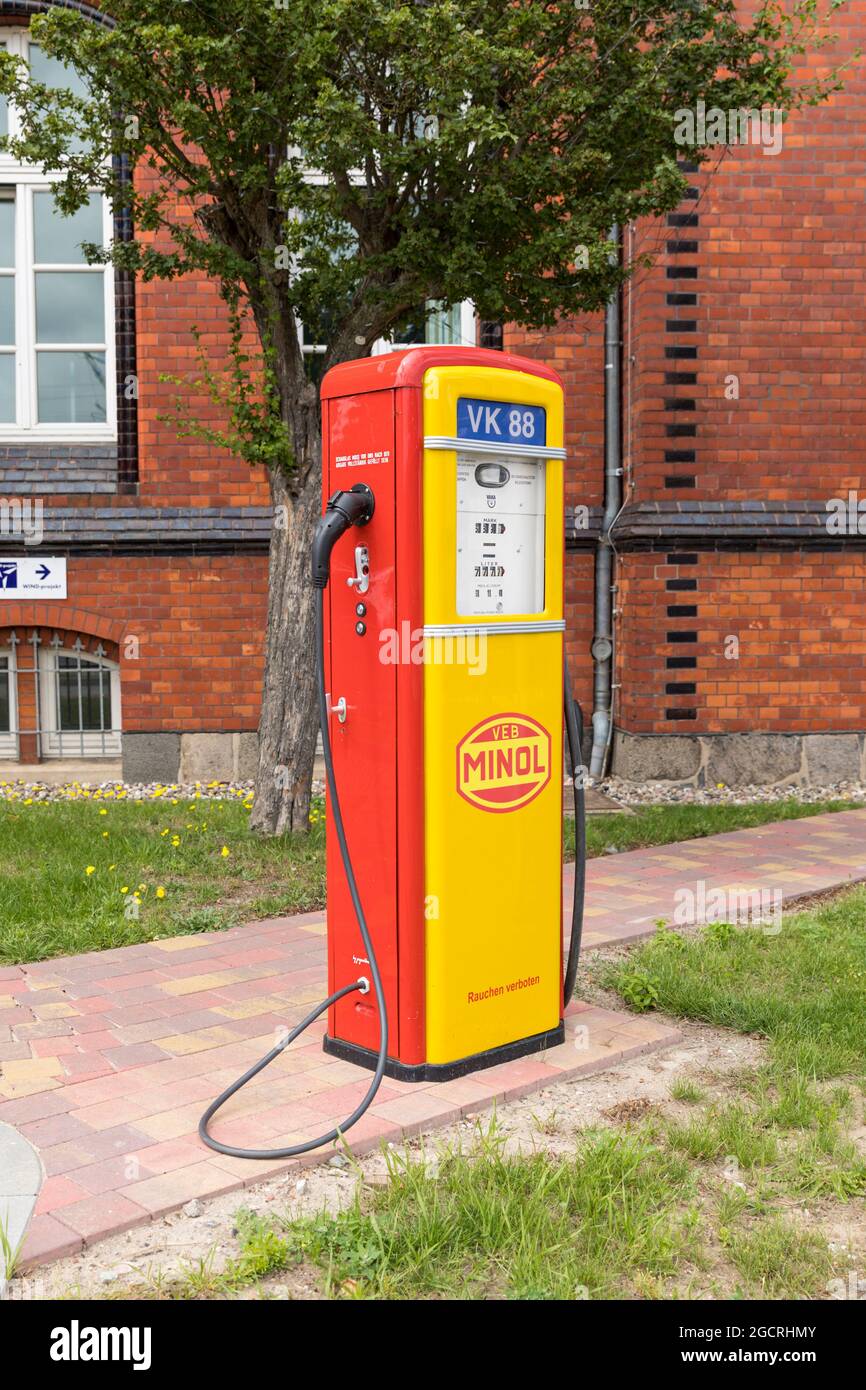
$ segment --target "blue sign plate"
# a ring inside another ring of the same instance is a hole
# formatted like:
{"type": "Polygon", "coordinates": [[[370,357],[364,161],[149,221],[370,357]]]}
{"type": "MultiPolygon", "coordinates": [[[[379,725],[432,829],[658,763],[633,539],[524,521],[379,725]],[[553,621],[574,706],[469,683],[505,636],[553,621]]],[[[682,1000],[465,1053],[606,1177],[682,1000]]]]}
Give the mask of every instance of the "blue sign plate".
{"type": "Polygon", "coordinates": [[[546,446],[546,412],[543,407],[524,405],[515,403],[467,398],[459,398],[457,408],[457,436],[462,439],[505,444],[513,446],[526,445],[546,446]]]}

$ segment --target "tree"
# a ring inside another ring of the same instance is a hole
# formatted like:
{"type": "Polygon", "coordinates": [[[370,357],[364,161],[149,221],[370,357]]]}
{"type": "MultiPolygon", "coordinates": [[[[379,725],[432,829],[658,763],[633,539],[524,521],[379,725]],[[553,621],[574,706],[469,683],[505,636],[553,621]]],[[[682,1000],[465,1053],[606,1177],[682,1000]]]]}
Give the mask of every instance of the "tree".
{"type": "Polygon", "coordinates": [[[106,254],[145,279],[203,271],[217,280],[229,311],[235,357],[227,382],[227,426],[218,437],[267,473],[274,507],[266,659],[254,825],[269,833],[306,827],[317,725],[313,673],[313,595],[308,579],[310,541],[320,509],[319,393],[299,347],[298,320],[322,325],[328,336],[323,368],[360,356],[425,303],[473,301],[482,317],[540,327],[602,305],[630,267],[611,265],[606,239],[611,225],[666,212],[679,203],[686,183],[675,161],[697,151],[675,139],[676,111],[696,106],[784,108],[823,97],[830,84],[797,88],[792,76],[797,56],[822,42],[825,20],[815,0],[760,3],[750,19],[739,14],[734,0],[208,0],[109,0],[110,20],[57,6],[31,23],[41,45],[85,78],[88,96],[40,86],[10,57],[2,61],[0,84],[23,113],[23,134],[9,144],[14,154],[61,175],[55,196],[62,211],[75,211],[95,187],[128,213],[135,233],[106,254]],[[254,325],[256,353],[250,358],[248,324],[254,325]]]}

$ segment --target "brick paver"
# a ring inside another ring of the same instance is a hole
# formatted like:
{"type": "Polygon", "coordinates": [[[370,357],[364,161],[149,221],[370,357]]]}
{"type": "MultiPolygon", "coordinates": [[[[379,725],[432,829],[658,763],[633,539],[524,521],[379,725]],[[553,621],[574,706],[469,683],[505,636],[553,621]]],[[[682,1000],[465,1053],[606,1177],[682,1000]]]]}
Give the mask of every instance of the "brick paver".
{"type": "MultiPolygon", "coordinates": [[[[779,892],[786,908],[802,898],[866,878],[866,809],[781,822],[660,847],[597,858],[588,863],[584,944],[589,948],[638,940],[652,934],[660,917],[672,924],[683,889],[694,894],[697,901],[696,921],[704,920],[699,904],[715,890],[738,890],[741,898],[762,892],[769,898],[779,892]]],[[[569,905],[573,871],[566,869],[566,899],[569,905]]]]}
{"type": "MultiPolygon", "coordinates": [[[[46,1262],[198,1199],[241,1188],[300,1163],[320,1162],[327,1149],[290,1162],[259,1163],[216,1155],[197,1140],[197,1122],[206,1103],[273,1045],[274,1033],[326,992],[324,915],[310,914],[0,970],[0,1087],[0,1121],[16,1128],[39,1153],[46,1175],[25,1245],[24,1263],[46,1262]]],[[[588,866],[587,946],[647,936],[658,917],[672,918],[677,890],[703,882],[706,889],[733,884],[782,892],[786,899],[866,877],[866,810],[777,825],[595,860],[588,866]]],[[[633,1055],[675,1042],[678,1035],[666,1023],[577,1004],[568,1010],[566,1043],[556,1048],[452,1082],[417,1086],[386,1079],[370,1111],[349,1134],[354,1150],[361,1152],[559,1081],[608,1068],[633,1055]]],[[[228,1105],[214,1121],[214,1135],[236,1145],[272,1148],[313,1137],[340,1122],[366,1087],[370,1074],[322,1053],[323,1020],[228,1105]]]]}

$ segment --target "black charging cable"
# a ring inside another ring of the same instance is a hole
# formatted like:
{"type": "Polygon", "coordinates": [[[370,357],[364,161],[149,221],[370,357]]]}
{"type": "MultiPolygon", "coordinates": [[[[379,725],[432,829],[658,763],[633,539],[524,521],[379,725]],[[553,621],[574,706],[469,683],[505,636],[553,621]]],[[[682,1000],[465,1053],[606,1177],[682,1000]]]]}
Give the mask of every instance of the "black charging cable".
{"type": "Polygon", "coordinates": [[[582,711],[573,694],[567,660],[564,659],[564,712],[571,767],[574,801],[575,843],[575,877],[570,941],[563,986],[563,1008],[567,1007],[574,993],[582,940],[586,879],[586,814],[582,751],[583,731],[582,711]]]}
{"type": "Polygon", "coordinates": [[[198,1135],[209,1148],[225,1155],[256,1160],[273,1160],[294,1157],[340,1139],[370,1108],[384,1075],[388,1049],[388,1017],[381,977],[349,850],[335,778],[325,683],[324,590],[328,582],[331,552],[336,541],[351,525],[364,525],[372,516],[375,503],[372,491],[363,484],[357,484],[351,491],[336,493],[328,502],[326,511],[319,523],[313,545],[313,582],[316,589],[316,652],[318,704],[328,791],[328,811],[333,823],[351,897],[369,966],[371,980],[362,977],[331,994],[289,1032],[287,1036],[211,1103],[199,1122],[198,1135]],[[368,993],[373,989],[379,1016],[380,1040],[376,1067],[366,1094],[351,1114],[338,1126],[318,1137],[286,1148],[266,1150],[243,1149],[222,1143],[208,1133],[209,1122],[226,1102],[269,1065],[328,1008],[340,999],[354,992],[368,993]]]}

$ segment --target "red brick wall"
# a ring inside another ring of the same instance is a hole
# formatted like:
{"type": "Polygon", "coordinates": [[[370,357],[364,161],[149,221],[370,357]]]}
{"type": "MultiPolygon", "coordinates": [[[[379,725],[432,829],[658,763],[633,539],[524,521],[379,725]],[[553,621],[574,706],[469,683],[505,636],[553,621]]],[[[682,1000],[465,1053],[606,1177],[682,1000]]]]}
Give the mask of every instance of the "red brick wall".
{"type": "Polygon", "coordinates": [[[258,726],[267,592],[267,561],[263,556],[160,557],[112,560],[110,580],[97,561],[78,562],[75,581],[81,588],[80,602],[104,603],[99,591],[108,583],[122,586],[127,639],[132,634],[140,639],[140,659],[122,661],[122,692],[124,729],[140,731],[178,731],[254,730],[258,726]]]}
{"type": "Polygon", "coordinates": [[[866,554],[818,552],[756,554],[707,552],[698,555],[696,564],[670,564],[665,554],[631,554],[620,565],[624,615],[620,626],[619,678],[624,681],[617,725],[633,733],[703,733],[763,731],[804,732],[852,731],[864,729],[866,646],[861,597],[866,589],[866,554]],[[696,681],[697,695],[669,697],[665,684],[696,681]],[[664,711],[671,706],[696,711],[695,720],[667,721],[664,711]],[[668,617],[669,605],[695,604],[697,617],[668,617]],[[667,582],[685,577],[698,581],[694,592],[670,591],[667,582]],[[698,670],[666,668],[668,658],[695,657],[698,670]],[[671,633],[696,632],[696,643],[677,643],[667,640],[671,633]]]}
{"type": "MultiPolygon", "coordinates": [[[[824,502],[854,489],[866,499],[866,296],[859,289],[866,280],[866,166],[861,158],[866,134],[866,65],[859,61],[846,75],[844,92],[786,122],[781,153],[771,157],[755,147],[730,148],[687,179],[694,190],[678,212],[697,215],[697,225],[676,226],[676,218],[643,223],[627,231],[629,254],[659,251],[654,268],[638,271],[623,297],[624,453],[627,500],[640,503],[739,500],[824,502]],[[696,294],[695,305],[670,302],[674,294],[696,294]],[[725,398],[730,377],[737,378],[738,399],[725,398]],[[698,348],[694,358],[675,355],[682,348],[698,348]],[[673,401],[694,401],[694,409],[676,409],[673,401]]],[[[617,725],[638,734],[866,729],[866,686],[859,602],[866,580],[866,557],[861,550],[847,554],[773,551],[771,541],[758,553],[699,553],[696,564],[677,570],[666,565],[667,554],[624,554],[620,566],[617,725]],[[677,575],[697,578],[696,591],[667,591],[666,580],[677,575]],[[739,660],[725,660],[722,641],[729,633],[740,638],[739,660]],[[668,607],[697,603],[698,618],[668,616],[668,607]],[[668,643],[668,632],[697,630],[695,644],[668,643]],[[668,658],[695,656],[695,668],[668,669],[668,658]],[[695,684],[696,694],[668,693],[669,684],[695,684]]],[[[508,330],[506,347],[544,358],[566,381],[570,500],[600,500],[603,436],[603,358],[600,316],[541,335],[508,330]]],[[[585,558],[568,558],[569,645],[586,681],[592,626],[590,566],[585,558]]],[[[827,72],[866,44],[866,6],[852,6],[833,17],[837,43],[805,64],[801,78],[827,72]]]]}
{"type": "Polygon", "coordinates": [[[163,375],[194,381],[202,376],[193,328],[198,330],[209,364],[216,370],[229,365],[226,349],[227,325],[226,313],[215,286],[202,276],[187,276],[176,282],[155,282],[137,287],[139,404],[139,492],[142,504],[195,507],[269,505],[267,480],[263,470],[231,456],[229,452],[197,438],[178,438],[178,428],[171,420],[177,413],[178,396],[193,419],[216,429],[222,425],[221,412],[204,391],[187,390],[160,379],[163,375]]]}
{"type": "Polygon", "coordinates": [[[120,658],[123,727],[125,731],[248,731],[257,729],[261,692],[263,640],[266,619],[267,561],[264,556],[162,557],[74,557],[69,564],[69,605],[30,605],[13,605],[1,614],[0,646],[4,646],[4,629],[15,626],[23,644],[34,627],[49,623],[48,638],[57,630],[102,637],[109,656],[120,658]],[[116,647],[104,639],[108,614],[116,647]]]}

